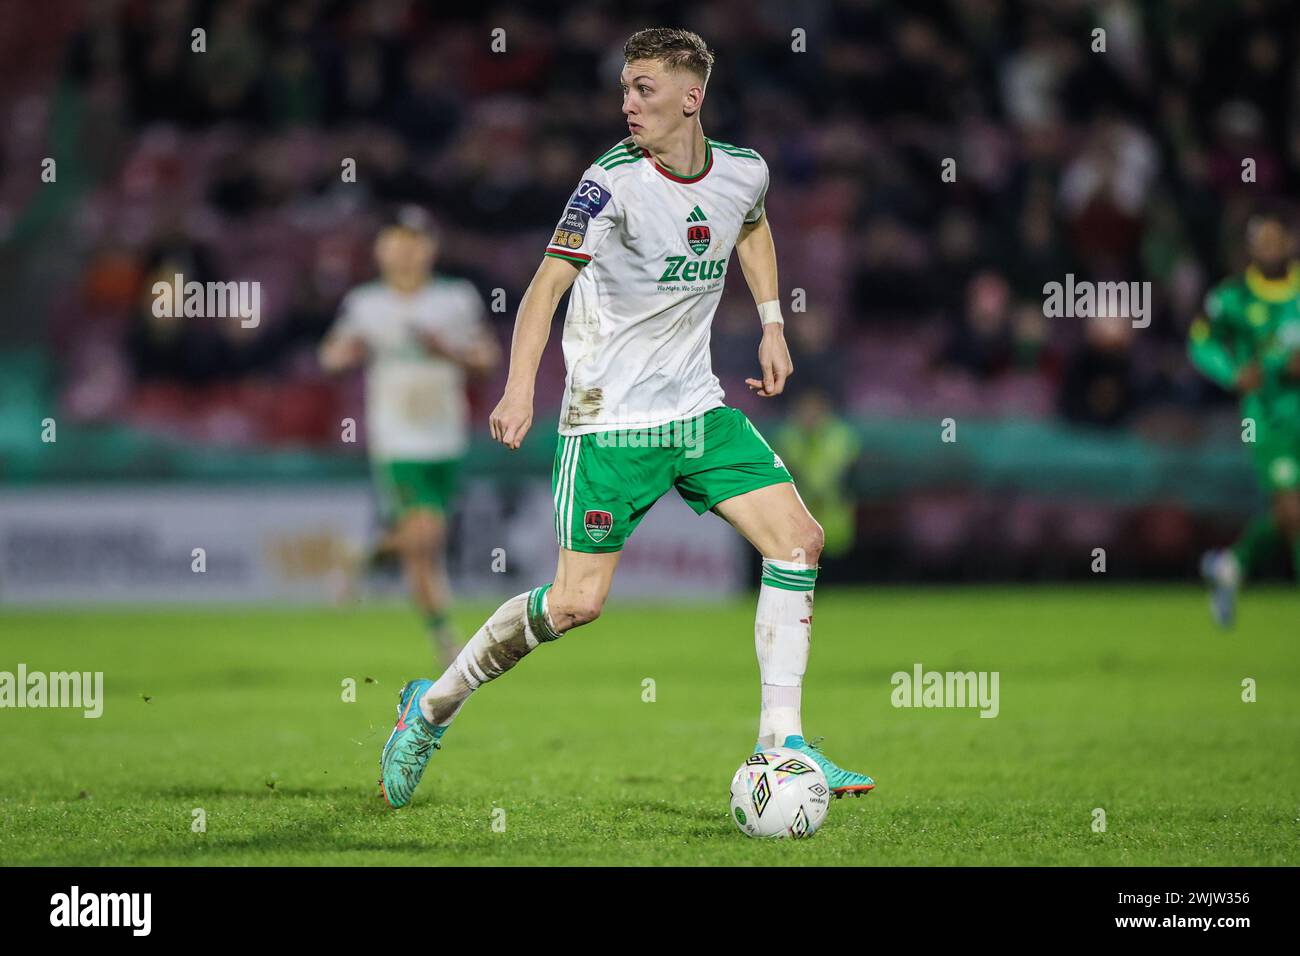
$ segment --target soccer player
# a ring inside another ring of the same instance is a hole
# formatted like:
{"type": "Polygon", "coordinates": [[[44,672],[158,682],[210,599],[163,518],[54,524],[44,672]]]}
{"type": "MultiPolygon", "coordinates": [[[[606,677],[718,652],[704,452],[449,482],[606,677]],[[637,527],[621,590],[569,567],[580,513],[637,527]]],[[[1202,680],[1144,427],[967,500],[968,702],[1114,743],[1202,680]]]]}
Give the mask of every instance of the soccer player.
{"type": "Polygon", "coordinates": [[[763,556],[763,569],[754,630],[762,686],[758,745],[794,747],[822,767],[836,795],[872,790],[871,777],[839,768],[804,738],[800,719],[801,685],[809,652],[815,581],[824,532],[803,505],[782,462],[741,412],[726,406],[709,358],[710,328],[733,247],[757,305],[761,327],[758,355],[762,378],[746,379],[747,386],[766,399],[780,394],[792,370],[778,299],[777,262],[764,206],[768,167],[755,151],[705,138],[699,119],[714,56],[694,32],[651,28],[634,34],[624,46],[623,109],[630,134],[590,164],[576,187],[518,310],[505,393],[490,417],[491,437],[517,450],[532,425],[535,376],[559,299],[572,286],[562,339],[567,372],[553,473],[556,533],[560,550],[555,580],[509,599],[486,622],[437,681],[413,680],[399,694],[398,721],[381,754],[381,790],[393,808],[408,804],[434,750],[472,692],[510,670],[529,652],[600,616],[624,543],[654,502],[673,487],[698,514],[711,510],[735,527],[763,556]]]}
{"type": "Polygon", "coordinates": [[[1246,227],[1250,264],[1243,275],[1226,279],[1206,295],[1205,315],[1197,318],[1190,329],[1189,354],[1196,368],[1218,384],[1241,395],[1241,416],[1254,422],[1253,458],[1258,478],[1271,499],[1272,510],[1254,517],[1231,549],[1208,551],[1201,560],[1201,572],[1211,590],[1211,606],[1214,619],[1222,627],[1230,627],[1235,617],[1236,595],[1243,579],[1255,571],[1267,553],[1286,543],[1292,552],[1295,575],[1300,581],[1300,262],[1294,261],[1295,238],[1279,215],[1271,213],[1253,216],[1246,227]]]}
{"type": "Polygon", "coordinates": [[[470,282],[433,273],[438,239],[424,214],[407,209],[401,222],[383,229],[374,244],[380,279],[350,290],[341,303],[339,317],[318,350],[322,367],[334,372],[365,364],[367,442],[382,517],[388,529],[375,551],[397,553],[412,596],[425,621],[435,652],[444,665],[454,659],[460,647],[448,615],[451,597],[445,566],[446,517],[454,499],[460,461],[467,447],[466,376],[487,373],[499,362],[499,349],[484,323],[485,304],[470,282]]]}

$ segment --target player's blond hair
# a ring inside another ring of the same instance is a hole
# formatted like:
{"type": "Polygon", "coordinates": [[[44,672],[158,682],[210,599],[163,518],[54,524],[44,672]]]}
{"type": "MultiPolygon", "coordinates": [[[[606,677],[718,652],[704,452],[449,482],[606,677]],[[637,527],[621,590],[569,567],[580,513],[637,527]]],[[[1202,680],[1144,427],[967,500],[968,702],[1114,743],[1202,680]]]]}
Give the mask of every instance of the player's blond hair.
{"type": "Polygon", "coordinates": [[[700,80],[702,86],[707,84],[715,58],[701,37],[694,32],[678,28],[649,28],[637,32],[626,41],[623,51],[625,61],[651,60],[663,63],[671,70],[689,72],[700,80]]]}

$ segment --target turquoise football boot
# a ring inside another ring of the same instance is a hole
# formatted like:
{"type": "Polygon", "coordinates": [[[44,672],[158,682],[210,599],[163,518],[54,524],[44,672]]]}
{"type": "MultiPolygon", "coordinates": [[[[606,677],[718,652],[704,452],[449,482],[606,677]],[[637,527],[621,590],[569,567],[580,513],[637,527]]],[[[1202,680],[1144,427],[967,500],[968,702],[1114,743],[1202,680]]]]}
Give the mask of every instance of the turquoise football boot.
{"type": "MultiPolygon", "coordinates": [[[[858,796],[868,793],[876,786],[875,781],[869,776],[840,768],[821,752],[817,746],[823,738],[819,737],[810,743],[806,742],[802,736],[790,734],[780,746],[801,752],[814,761],[823,771],[833,794],[837,798],[847,795],[858,796]]],[[[760,752],[763,748],[756,745],[754,753],[760,752]]]]}
{"type": "Polygon", "coordinates": [[[448,726],[431,725],[423,716],[417,702],[433,682],[424,678],[408,682],[401,690],[397,710],[397,722],[382,751],[380,788],[385,800],[394,808],[405,807],[411,800],[414,792],[434,751],[441,748],[439,741],[448,726]]]}

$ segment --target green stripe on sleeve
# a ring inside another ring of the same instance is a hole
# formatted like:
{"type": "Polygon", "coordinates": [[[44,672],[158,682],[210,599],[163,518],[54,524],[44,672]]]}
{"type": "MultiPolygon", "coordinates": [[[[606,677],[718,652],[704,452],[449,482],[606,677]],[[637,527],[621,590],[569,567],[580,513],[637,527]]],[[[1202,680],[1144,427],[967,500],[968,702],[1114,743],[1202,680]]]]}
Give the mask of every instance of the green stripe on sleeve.
{"type": "Polygon", "coordinates": [[[642,159],[641,152],[627,152],[611,157],[600,164],[601,169],[613,169],[617,166],[626,165],[629,163],[636,163],[636,161],[642,159]]]}
{"type": "Polygon", "coordinates": [[[614,161],[610,161],[602,165],[602,168],[608,171],[614,168],[641,160],[643,158],[639,153],[636,155],[630,155],[625,158],[618,158],[614,161]]]}
{"type": "Polygon", "coordinates": [[[710,139],[708,142],[718,149],[731,155],[747,158],[758,159],[759,155],[754,150],[733,145],[710,139]]]}
{"type": "Polygon", "coordinates": [[[590,257],[583,258],[554,252],[547,251],[543,255],[565,260],[575,264],[584,266],[590,262],[590,257]]]}

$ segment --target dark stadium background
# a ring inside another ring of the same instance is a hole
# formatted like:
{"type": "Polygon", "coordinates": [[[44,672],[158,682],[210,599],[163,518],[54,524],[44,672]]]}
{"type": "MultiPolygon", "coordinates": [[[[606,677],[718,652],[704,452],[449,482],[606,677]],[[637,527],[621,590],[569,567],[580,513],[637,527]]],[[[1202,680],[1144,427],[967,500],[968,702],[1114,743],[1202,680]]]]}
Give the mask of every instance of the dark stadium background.
{"type": "MultiPolygon", "coordinates": [[[[1092,575],[1093,548],[1106,549],[1108,576],[1191,578],[1200,549],[1227,541],[1249,512],[1260,506],[1232,399],[1206,383],[1185,360],[1185,335],[1207,287],[1242,264],[1242,224],[1254,205],[1293,193],[1300,170],[1300,17],[1294,4],[1259,0],[835,2],[429,4],[403,1],[7,2],[0,23],[0,500],[22,503],[32,491],[106,496],[122,489],[320,489],[366,480],[363,446],[339,443],[339,419],[361,413],[359,379],[329,380],[313,355],[345,289],[371,276],[370,245],[376,228],[404,202],[426,205],[443,226],[442,271],[471,278],[487,300],[503,289],[506,309],[491,316],[502,344],[547,237],[583,167],[625,134],[616,82],[622,39],[641,26],[675,24],[698,30],[718,55],[702,119],[709,136],[760,150],[773,170],[767,209],[774,225],[795,374],[785,399],[759,403],[742,384],[756,366],[759,323],[744,283],[734,276],[714,324],[714,363],[730,401],[752,415],[785,458],[828,531],[825,578],[859,581],[1074,578],[1092,575]],[[165,330],[149,314],[154,273],[262,282],[263,321],[253,330],[228,319],[190,320],[165,330]],[[1146,330],[1043,317],[1042,285],[1076,278],[1152,282],[1155,315],[1146,330]],[[207,30],[205,54],[189,52],[193,27],[207,30]],[[57,158],[57,183],[40,181],[43,158],[57,158]],[[341,182],[340,162],[356,158],[357,183],[341,182]],[[58,421],[57,443],[39,440],[44,418],[58,421]],[[1095,27],[1106,29],[1106,53],[1089,49],[1095,27]],[[505,30],[507,53],[490,51],[495,28],[505,30]],[[956,159],[956,183],[940,178],[945,158],[956,159]],[[1256,182],[1241,181],[1245,157],[1256,161],[1256,182]],[[957,442],[939,440],[946,418],[955,421],[957,442]],[[794,29],[805,30],[806,52],[791,52],[794,29]],[[791,308],[792,290],[803,289],[806,312],[791,308]]],[[[539,379],[535,429],[517,458],[488,443],[485,423],[505,373],[474,390],[476,441],[468,473],[505,502],[548,475],[562,375],[557,319],[539,379]]],[[[40,550],[40,535],[13,525],[0,545],[0,587],[40,550]]],[[[461,516],[456,549],[488,532],[461,516]]]]}

